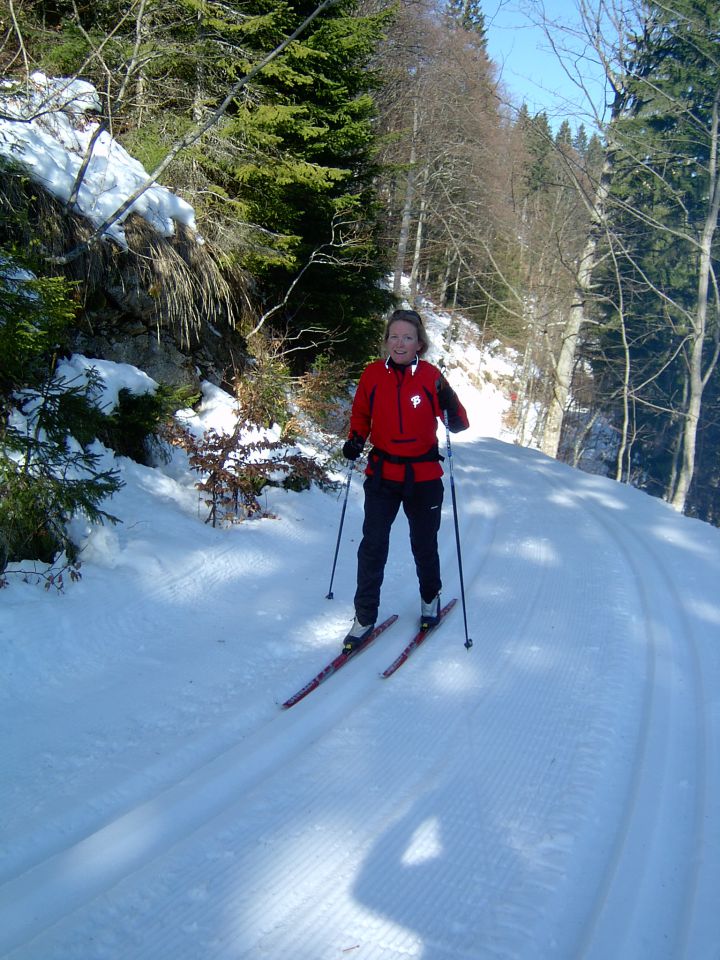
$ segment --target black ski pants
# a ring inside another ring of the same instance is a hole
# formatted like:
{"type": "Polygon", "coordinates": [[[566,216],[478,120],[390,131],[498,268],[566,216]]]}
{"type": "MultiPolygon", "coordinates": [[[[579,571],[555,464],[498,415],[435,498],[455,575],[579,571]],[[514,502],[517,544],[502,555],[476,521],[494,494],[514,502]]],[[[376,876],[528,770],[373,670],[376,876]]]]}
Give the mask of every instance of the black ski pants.
{"type": "Polygon", "coordinates": [[[378,485],[376,478],[368,477],[364,483],[365,494],[363,535],[358,551],[357,588],[354,601],[356,615],[362,624],[375,623],[378,615],[380,592],[389,550],[390,530],[402,503],[409,524],[410,542],[422,598],[428,603],[440,592],[441,586],[438,540],[444,489],[442,479],[414,482],[410,491],[400,482],[382,480],[378,485]]]}

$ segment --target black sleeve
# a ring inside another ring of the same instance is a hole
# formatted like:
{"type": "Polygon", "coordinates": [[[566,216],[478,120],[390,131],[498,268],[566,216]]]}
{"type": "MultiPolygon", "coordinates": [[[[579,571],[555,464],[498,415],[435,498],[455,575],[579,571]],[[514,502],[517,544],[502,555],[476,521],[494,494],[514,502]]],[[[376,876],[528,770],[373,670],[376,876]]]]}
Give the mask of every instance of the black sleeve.
{"type": "Polygon", "coordinates": [[[451,432],[456,433],[468,428],[469,424],[467,414],[457,395],[447,382],[443,375],[436,382],[436,388],[439,405],[442,411],[447,411],[448,428],[451,432]]]}

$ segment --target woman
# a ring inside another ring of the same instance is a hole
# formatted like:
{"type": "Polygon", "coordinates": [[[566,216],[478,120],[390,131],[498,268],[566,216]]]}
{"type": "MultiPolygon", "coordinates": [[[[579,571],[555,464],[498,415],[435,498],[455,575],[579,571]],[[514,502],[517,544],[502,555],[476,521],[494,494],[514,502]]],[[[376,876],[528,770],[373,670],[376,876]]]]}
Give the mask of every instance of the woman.
{"type": "Polygon", "coordinates": [[[389,547],[390,530],[401,505],[408,519],[411,545],[421,594],[421,628],[433,627],[439,620],[441,582],[437,540],[443,497],[442,469],[437,439],[437,419],[447,410],[449,430],[456,433],[469,427],[466,411],[438,368],[421,358],[428,348],[428,339],[420,315],[412,310],[396,310],[387,321],[384,338],[387,358],[370,363],[360,377],[352,407],[349,437],[342,450],[348,460],[358,459],[368,438],[372,445],[366,470],[363,536],[358,551],[357,587],[355,597],[355,620],[342,649],[350,653],[372,633],[378,614],[380,594],[389,547]]]}

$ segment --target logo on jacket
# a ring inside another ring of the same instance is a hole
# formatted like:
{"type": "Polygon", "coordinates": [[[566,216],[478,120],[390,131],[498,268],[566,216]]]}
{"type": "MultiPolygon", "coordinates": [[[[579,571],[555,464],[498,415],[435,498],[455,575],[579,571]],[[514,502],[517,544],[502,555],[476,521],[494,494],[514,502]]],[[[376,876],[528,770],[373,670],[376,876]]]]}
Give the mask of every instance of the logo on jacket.
{"type": "Polygon", "coordinates": [[[420,405],[421,401],[421,396],[416,394],[416,395],[411,396],[410,401],[414,408],[416,408],[420,405]]]}

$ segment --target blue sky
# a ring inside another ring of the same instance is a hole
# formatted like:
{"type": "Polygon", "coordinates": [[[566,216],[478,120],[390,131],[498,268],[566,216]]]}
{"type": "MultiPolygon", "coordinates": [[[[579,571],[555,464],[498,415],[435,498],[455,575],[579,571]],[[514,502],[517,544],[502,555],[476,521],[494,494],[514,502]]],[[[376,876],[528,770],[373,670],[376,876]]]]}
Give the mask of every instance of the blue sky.
{"type": "MultiPolygon", "coordinates": [[[[543,11],[550,22],[561,24],[564,29],[552,30],[560,46],[577,48],[578,41],[571,35],[579,20],[574,0],[486,0],[483,4],[487,32],[489,57],[498,65],[502,82],[518,105],[524,100],[532,114],[546,110],[554,130],[566,117],[575,130],[581,121],[589,130],[593,125],[591,112],[576,84],[571,82],[551,48],[548,38],[539,23],[543,18],[543,11]]],[[[592,64],[585,57],[582,61],[582,70],[593,91],[593,98],[602,103],[601,80],[602,72],[597,64],[592,64]]]]}

